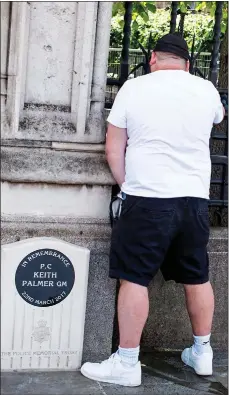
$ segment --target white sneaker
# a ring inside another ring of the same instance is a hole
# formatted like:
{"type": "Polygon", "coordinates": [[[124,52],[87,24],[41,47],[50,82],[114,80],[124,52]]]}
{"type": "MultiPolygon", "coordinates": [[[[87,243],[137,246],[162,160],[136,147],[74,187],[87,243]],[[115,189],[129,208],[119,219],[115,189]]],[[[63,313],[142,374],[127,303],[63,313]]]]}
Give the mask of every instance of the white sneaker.
{"type": "Polygon", "coordinates": [[[182,361],[187,365],[191,367],[195,370],[196,374],[205,376],[212,375],[213,371],[212,366],[213,356],[213,352],[211,346],[209,350],[209,351],[199,355],[194,351],[193,347],[189,347],[191,348],[187,348],[182,352],[181,357],[182,361]]]}
{"type": "Polygon", "coordinates": [[[81,373],[86,377],[93,380],[114,384],[133,387],[141,385],[141,366],[140,361],[132,367],[126,366],[122,364],[121,359],[118,353],[114,353],[116,354],[112,354],[110,358],[106,360],[101,363],[85,363],[81,368],[81,373]]]}

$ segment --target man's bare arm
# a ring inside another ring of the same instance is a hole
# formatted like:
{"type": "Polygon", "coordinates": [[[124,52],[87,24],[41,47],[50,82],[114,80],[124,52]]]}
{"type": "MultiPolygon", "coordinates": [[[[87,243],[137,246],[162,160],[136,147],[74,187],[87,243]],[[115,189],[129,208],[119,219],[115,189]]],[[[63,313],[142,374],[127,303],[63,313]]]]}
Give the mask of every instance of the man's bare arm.
{"type": "Polygon", "coordinates": [[[106,157],[110,168],[114,178],[119,186],[121,187],[125,179],[125,154],[127,142],[127,133],[126,129],[119,128],[109,123],[108,127],[106,139],[106,157]]]}

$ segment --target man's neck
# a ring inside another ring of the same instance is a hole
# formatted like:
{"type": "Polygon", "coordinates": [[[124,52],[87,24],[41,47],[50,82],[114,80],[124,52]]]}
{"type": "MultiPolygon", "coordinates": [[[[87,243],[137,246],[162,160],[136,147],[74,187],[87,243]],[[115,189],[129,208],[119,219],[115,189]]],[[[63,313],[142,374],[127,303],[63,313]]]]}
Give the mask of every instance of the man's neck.
{"type": "Polygon", "coordinates": [[[174,70],[185,71],[185,70],[182,66],[176,65],[162,65],[158,66],[155,70],[155,71],[166,70],[174,70]]]}

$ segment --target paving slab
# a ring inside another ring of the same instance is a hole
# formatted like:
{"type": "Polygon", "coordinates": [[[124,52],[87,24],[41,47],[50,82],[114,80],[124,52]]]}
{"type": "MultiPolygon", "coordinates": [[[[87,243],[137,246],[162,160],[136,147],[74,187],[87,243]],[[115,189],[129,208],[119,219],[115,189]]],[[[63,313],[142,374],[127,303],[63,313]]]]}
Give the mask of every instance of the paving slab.
{"type": "Polygon", "coordinates": [[[1,394],[4,395],[211,395],[227,395],[227,375],[228,365],[227,353],[216,353],[214,361],[214,375],[210,377],[199,377],[188,367],[184,366],[180,359],[180,353],[142,353],[141,358],[143,366],[143,378],[141,387],[131,388],[96,382],[83,377],[79,371],[73,372],[56,372],[2,372],[1,387],[1,394]]]}
{"type": "Polygon", "coordinates": [[[97,382],[91,381],[83,377],[79,371],[75,372],[71,371],[72,372],[20,372],[2,373],[1,394],[8,395],[80,395],[101,395],[101,389],[97,382]]]}

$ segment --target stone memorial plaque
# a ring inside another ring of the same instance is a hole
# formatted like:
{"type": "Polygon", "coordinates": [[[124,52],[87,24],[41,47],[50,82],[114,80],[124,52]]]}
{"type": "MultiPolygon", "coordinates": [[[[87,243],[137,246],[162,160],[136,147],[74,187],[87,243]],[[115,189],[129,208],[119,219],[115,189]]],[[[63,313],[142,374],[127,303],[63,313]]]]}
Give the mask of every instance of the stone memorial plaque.
{"type": "Polygon", "coordinates": [[[42,369],[65,369],[69,370],[79,368],[81,364],[82,354],[86,303],[89,259],[89,250],[52,238],[32,238],[26,240],[2,246],[1,273],[1,360],[2,370],[42,369]]]}
{"type": "Polygon", "coordinates": [[[73,287],[75,279],[75,275],[74,268],[70,260],[63,254],[59,251],[48,249],[39,249],[41,250],[34,251],[27,255],[20,263],[16,271],[15,282],[16,287],[21,297],[29,303],[35,306],[45,307],[56,305],[65,299],[71,291],[73,287]]]}

